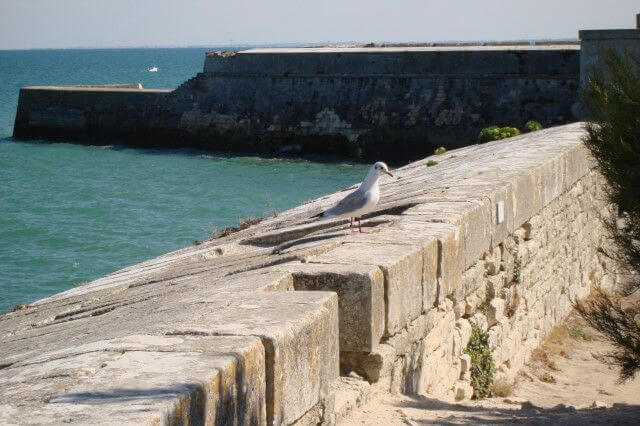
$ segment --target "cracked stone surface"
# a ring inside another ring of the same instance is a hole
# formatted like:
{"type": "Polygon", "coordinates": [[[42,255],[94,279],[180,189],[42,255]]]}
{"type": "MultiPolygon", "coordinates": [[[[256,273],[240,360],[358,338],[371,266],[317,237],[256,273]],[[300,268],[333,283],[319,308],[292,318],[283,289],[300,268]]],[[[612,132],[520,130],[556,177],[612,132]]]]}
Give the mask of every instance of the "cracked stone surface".
{"type": "Polygon", "coordinates": [[[345,195],[349,188],[284,212],[237,233],[160,256],[35,303],[23,310],[0,316],[0,424],[76,421],[82,423],[185,423],[290,424],[324,400],[338,376],[340,349],[354,353],[373,353],[384,336],[391,337],[443,298],[462,290],[462,272],[545,205],[588,172],[591,166],[581,143],[582,124],[576,123],[487,144],[471,146],[439,155],[436,167],[426,167],[427,158],[394,171],[395,179],[384,177],[381,183],[381,203],[363,222],[364,234],[349,234],[347,220],[317,222],[310,218],[345,195]],[[505,221],[497,224],[495,203],[504,201],[505,221]]]}

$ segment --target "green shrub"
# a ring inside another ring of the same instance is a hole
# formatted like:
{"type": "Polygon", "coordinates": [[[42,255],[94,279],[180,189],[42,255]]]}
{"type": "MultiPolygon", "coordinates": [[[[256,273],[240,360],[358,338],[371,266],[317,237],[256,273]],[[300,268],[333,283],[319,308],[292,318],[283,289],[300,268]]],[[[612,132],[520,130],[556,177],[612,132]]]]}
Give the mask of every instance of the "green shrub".
{"type": "Polygon", "coordinates": [[[514,265],[512,281],[515,283],[520,283],[521,277],[521,260],[516,252],[514,255],[514,265]]]}
{"type": "MultiPolygon", "coordinates": [[[[599,171],[606,180],[603,193],[607,202],[617,206],[619,215],[601,212],[600,218],[608,232],[599,250],[616,262],[615,272],[629,277],[629,281],[619,289],[624,296],[639,292],[640,286],[640,274],[634,273],[640,270],[640,180],[640,55],[623,54],[612,50],[599,52],[603,66],[600,71],[594,70],[589,77],[587,89],[582,93],[586,118],[586,134],[584,141],[596,162],[599,171]]],[[[632,308],[623,306],[619,295],[610,294],[596,287],[589,299],[574,305],[587,323],[601,333],[615,348],[609,353],[604,355],[603,359],[619,368],[620,380],[635,378],[640,372],[640,327],[636,318],[640,305],[634,302],[632,308]]]]}
{"type": "Polygon", "coordinates": [[[438,164],[438,162],[434,160],[428,160],[426,164],[428,168],[429,167],[434,166],[438,164]]]}
{"type": "Polygon", "coordinates": [[[434,152],[435,155],[439,155],[443,154],[447,151],[446,148],[441,146],[442,147],[438,147],[434,152]]]}
{"type": "Polygon", "coordinates": [[[472,324],[472,334],[464,353],[470,355],[471,359],[471,384],[474,390],[474,398],[478,399],[488,397],[492,395],[493,374],[495,368],[490,349],[488,345],[488,334],[483,332],[476,324],[472,324]]]}
{"type": "Polygon", "coordinates": [[[512,127],[508,127],[488,126],[490,127],[483,128],[480,133],[477,140],[478,143],[483,143],[491,141],[498,140],[519,135],[520,131],[516,128],[512,127]]]}
{"type": "Polygon", "coordinates": [[[478,143],[483,143],[499,139],[499,128],[496,126],[490,126],[482,129],[479,134],[477,140],[478,143]]]}
{"type": "Polygon", "coordinates": [[[534,120],[530,120],[525,123],[524,130],[525,133],[531,132],[543,129],[543,128],[542,124],[534,120]]]}

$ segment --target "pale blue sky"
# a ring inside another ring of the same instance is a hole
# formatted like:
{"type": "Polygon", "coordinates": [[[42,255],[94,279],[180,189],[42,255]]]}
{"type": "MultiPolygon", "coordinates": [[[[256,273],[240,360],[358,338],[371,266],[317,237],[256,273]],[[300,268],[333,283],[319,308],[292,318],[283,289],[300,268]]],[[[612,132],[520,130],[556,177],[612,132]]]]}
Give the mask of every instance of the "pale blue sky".
{"type": "Polygon", "coordinates": [[[367,0],[264,0],[260,1],[234,0],[221,1],[183,0],[0,0],[0,49],[75,47],[175,46],[203,45],[332,42],[483,40],[498,40],[560,38],[577,38],[579,29],[616,28],[635,28],[635,14],[640,12],[640,2],[636,0],[473,0],[461,1],[401,0],[389,1],[367,0]]]}

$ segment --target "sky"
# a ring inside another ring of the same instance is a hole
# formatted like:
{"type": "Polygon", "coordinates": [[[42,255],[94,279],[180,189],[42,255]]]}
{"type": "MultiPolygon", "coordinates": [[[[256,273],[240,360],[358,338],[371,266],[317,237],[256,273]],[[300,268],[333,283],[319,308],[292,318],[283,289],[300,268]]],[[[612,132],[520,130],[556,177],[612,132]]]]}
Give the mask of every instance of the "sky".
{"type": "Polygon", "coordinates": [[[635,28],[635,14],[640,12],[640,0],[438,0],[313,0],[229,0],[225,1],[181,0],[0,0],[0,49],[65,48],[79,47],[206,46],[257,44],[348,42],[412,42],[551,39],[577,39],[579,29],[635,28]]]}

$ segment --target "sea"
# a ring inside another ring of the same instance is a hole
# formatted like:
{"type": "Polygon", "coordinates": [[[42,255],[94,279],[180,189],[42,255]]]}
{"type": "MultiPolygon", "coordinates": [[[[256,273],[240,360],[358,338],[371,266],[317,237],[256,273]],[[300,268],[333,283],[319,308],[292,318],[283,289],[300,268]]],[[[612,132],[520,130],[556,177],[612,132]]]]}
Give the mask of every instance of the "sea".
{"type": "Polygon", "coordinates": [[[119,269],[208,238],[214,230],[231,226],[248,217],[260,217],[294,207],[302,202],[348,186],[361,180],[369,166],[335,158],[285,159],[188,150],[165,150],[133,149],[122,145],[94,146],[39,140],[24,142],[11,138],[20,87],[31,85],[78,85],[141,82],[145,88],[173,88],[202,70],[205,52],[216,48],[143,48],[139,49],[85,49],[0,51],[0,315],[18,304],[26,304],[108,274],[119,269]],[[158,67],[158,72],[148,72],[150,67],[158,67]]]}

